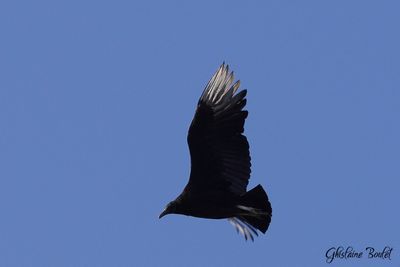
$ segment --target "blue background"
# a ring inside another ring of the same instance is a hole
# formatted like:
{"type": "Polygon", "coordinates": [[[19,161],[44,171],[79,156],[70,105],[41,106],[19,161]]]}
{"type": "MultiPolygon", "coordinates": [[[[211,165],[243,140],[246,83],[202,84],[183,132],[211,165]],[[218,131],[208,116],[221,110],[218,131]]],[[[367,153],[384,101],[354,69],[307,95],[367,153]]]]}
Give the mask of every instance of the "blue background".
{"type": "Polygon", "coordinates": [[[399,1],[322,1],[313,1],[126,1],[0,1],[0,266],[325,266],[325,251],[333,246],[352,246],[361,252],[369,245],[381,250],[387,245],[393,247],[392,260],[366,259],[335,260],[332,266],[398,266],[400,262],[399,217],[398,212],[400,176],[400,75],[399,1]],[[267,190],[273,206],[273,219],[267,234],[257,238],[254,243],[245,241],[226,220],[209,220],[170,215],[159,221],[158,216],[166,204],[180,193],[188,179],[190,163],[186,137],[198,98],[210,77],[223,61],[229,64],[248,92],[246,134],[250,143],[253,167],[249,188],[261,183],[267,190]]]}

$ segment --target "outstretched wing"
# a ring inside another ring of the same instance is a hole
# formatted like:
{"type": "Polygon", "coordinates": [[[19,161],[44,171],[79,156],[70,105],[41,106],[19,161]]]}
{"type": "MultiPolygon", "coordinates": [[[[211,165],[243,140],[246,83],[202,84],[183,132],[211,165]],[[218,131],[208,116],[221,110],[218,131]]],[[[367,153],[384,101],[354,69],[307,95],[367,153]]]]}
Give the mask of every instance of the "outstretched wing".
{"type": "Polygon", "coordinates": [[[250,164],[249,146],[246,137],[242,134],[244,130],[244,125],[248,112],[242,109],[247,105],[245,97],[247,90],[243,90],[235,94],[240,84],[240,80],[233,84],[234,77],[233,72],[229,72],[229,66],[223,63],[208,83],[204,91],[199,100],[196,112],[188,132],[188,142],[191,158],[191,172],[188,187],[198,190],[208,190],[213,189],[229,191],[240,196],[245,193],[250,175],[250,164]]]}

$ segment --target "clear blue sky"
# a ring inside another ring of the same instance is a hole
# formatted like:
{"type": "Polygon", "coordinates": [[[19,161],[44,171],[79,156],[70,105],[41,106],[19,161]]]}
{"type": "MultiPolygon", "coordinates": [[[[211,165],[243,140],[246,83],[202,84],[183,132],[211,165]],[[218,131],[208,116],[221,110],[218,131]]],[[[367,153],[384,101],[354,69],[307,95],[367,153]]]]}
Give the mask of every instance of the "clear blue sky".
{"type": "Polygon", "coordinates": [[[399,212],[400,162],[400,21],[398,1],[166,1],[6,1],[0,2],[0,266],[325,266],[400,266],[399,212]],[[267,189],[273,208],[273,219],[267,234],[257,238],[254,243],[245,241],[226,220],[209,220],[173,215],[158,220],[158,216],[167,202],[175,198],[187,182],[190,166],[186,137],[198,98],[209,78],[223,61],[229,64],[248,91],[249,118],[246,123],[246,134],[250,143],[253,167],[250,188],[260,183],[267,189]],[[353,246],[360,251],[370,245],[382,250],[385,245],[394,247],[391,260],[336,260],[330,265],[325,263],[325,250],[338,245],[353,246]]]}

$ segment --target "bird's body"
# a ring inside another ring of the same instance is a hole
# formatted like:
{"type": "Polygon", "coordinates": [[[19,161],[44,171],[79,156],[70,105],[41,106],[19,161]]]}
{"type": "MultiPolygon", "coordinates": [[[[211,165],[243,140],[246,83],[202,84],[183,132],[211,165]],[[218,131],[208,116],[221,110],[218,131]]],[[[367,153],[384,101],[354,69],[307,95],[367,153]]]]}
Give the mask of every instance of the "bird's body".
{"type": "Polygon", "coordinates": [[[237,210],[236,206],[240,203],[240,197],[231,193],[222,190],[217,192],[217,191],[205,192],[201,193],[191,192],[184,191],[177,199],[178,202],[181,203],[179,210],[180,214],[187,215],[195,217],[203,218],[216,219],[221,219],[233,217],[237,210]],[[203,208],[207,206],[207,209],[203,208]]]}
{"type": "Polygon", "coordinates": [[[194,118],[190,126],[188,136],[188,142],[191,158],[191,171],[189,181],[181,194],[173,201],[169,203],[160,217],[172,213],[204,218],[217,219],[227,218],[245,237],[253,239],[252,234],[258,235],[256,229],[264,233],[268,228],[271,219],[272,211],[267,195],[261,185],[259,185],[247,192],[248,181],[250,177],[251,168],[248,139],[243,135],[244,125],[248,112],[242,109],[246,106],[246,89],[235,94],[240,85],[239,81],[233,84],[233,72],[229,73],[229,66],[222,64],[207,85],[199,101],[194,118]]]}

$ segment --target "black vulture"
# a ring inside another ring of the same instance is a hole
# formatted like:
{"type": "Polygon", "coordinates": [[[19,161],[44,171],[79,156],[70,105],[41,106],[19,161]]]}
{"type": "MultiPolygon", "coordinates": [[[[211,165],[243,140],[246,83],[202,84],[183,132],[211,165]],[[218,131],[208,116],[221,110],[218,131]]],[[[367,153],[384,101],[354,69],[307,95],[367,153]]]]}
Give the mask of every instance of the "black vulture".
{"type": "Polygon", "coordinates": [[[169,203],[159,217],[160,218],[168,214],[180,214],[202,218],[219,219],[227,218],[245,238],[254,240],[253,234],[258,235],[257,230],[265,233],[269,226],[272,214],[271,206],[266,193],[261,185],[259,185],[247,192],[247,187],[250,176],[251,168],[248,139],[243,135],[245,119],[249,113],[244,109],[246,102],[247,89],[236,93],[240,85],[240,80],[233,83],[234,77],[233,72],[229,72],[229,66],[223,63],[213,76],[206,86],[199,100],[193,121],[190,126],[187,139],[191,158],[191,170],[189,180],[182,193],[173,201],[169,203]]]}

